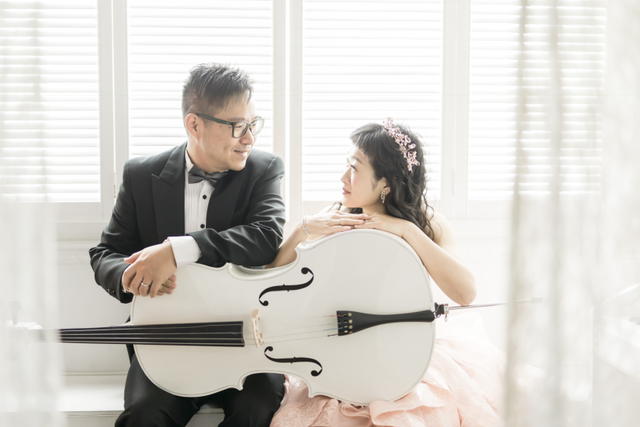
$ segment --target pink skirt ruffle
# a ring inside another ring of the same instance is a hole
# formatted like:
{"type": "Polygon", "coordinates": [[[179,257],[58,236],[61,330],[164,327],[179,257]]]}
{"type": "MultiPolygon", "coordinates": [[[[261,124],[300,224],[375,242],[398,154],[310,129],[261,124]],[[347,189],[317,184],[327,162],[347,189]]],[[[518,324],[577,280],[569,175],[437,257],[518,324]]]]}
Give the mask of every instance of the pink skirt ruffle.
{"type": "Polygon", "coordinates": [[[322,396],[308,397],[308,390],[304,382],[295,377],[287,376],[285,384],[286,392],[281,406],[272,420],[271,427],[370,427],[374,426],[397,427],[429,426],[446,427],[452,426],[477,427],[497,427],[502,425],[499,407],[503,374],[504,355],[484,338],[449,336],[436,339],[430,364],[425,376],[410,393],[395,401],[376,401],[367,406],[359,407],[322,396]]]}

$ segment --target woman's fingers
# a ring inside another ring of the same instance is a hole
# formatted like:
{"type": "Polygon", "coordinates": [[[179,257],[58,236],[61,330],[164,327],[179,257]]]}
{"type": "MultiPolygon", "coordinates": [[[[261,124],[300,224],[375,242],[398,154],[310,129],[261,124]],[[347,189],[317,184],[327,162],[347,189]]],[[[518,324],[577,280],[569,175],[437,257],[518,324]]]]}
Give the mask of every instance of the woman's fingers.
{"type": "Polygon", "coordinates": [[[337,212],[318,214],[307,218],[306,223],[306,229],[308,234],[319,236],[328,235],[338,232],[350,230],[357,226],[365,223],[372,218],[370,215],[364,214],[356,214],[337,212]]]}
{"type": "Polygon", "coordinates": [[[362,219],[343,218],[343,219],[338,220],[337,225],[356,225],[365,223],[366,222],[362,219]]]}
{"type": "Polygon", "coordinates": [[[378,224],[375,222],[366,222],[364,223],[359,225],[355,225],[354,228],[359,229],[374,229],[376,228],[378,224]]]}
{"type": "Polygon", "coordinates": [[[335,218],[327,221],[326,226],[333,231],[333,227],[345,227],[351,230],[355,226],[365,224],[366,220],[358,218],[348,217],[343,217],[339,218],[335,218]]]}
{"type": "Polygon", "coordinates": [[[365,220],[371,218],[370,215],[366,214],[357,214],[345,213],[339,212],[341,213],[337,213],[333,216],[336,218],[360,219],[365,220]]]}
{"type": "Polygon", "coordinates": [[[362,219],[366,219],[371,218],[371,215],[369,214],[363,213],[355,214],[347,213],[343,213],[348,216],[362,218],[362,219]]]}

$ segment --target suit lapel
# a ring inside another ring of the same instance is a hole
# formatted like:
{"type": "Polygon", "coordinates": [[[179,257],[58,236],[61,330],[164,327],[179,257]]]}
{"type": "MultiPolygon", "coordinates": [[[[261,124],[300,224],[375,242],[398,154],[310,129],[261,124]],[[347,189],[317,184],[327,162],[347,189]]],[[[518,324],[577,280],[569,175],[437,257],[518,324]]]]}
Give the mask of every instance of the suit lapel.
{"type": "Polygon", "coordinates": [[[185,224],[184,213],[184,193],[185,155],[186,143],[175,148],[171,153],[163,169],[159,175],[152,174],[152,189],[158,237],[160,242],[169,236],[179,236],[184,235],[184,228],[185,224]]]}
{"type": "Polygon", "coordinates": [[[238,201],[238,197],[241,193],[240,188],[242,184],[244,175],[244,170],[239,172],[231,171],[217,184],[208,205],[207,214],[207,226],[219,231],[230,228],[232,219],[238,201]]]}

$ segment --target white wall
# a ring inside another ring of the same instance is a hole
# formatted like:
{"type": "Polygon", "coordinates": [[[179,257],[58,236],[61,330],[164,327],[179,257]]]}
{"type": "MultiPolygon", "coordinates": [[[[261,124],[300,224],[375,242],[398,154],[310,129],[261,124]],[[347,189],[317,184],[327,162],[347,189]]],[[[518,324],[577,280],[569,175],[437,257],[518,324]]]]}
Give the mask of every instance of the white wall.
{"type": "MultiPolygon", "coordinates": [[[[85,327],[114,325],[124,322],[127,318],[129,310],[128,305],[122,304],[108,294],[99,286],[95,283],[92,270],[89,264],[88,249],[99,241],[99,234],[95,234],[95,241],[59,241],[58,264],[59,262],[58,277],[60,320],[60,327],[85,327]]],[[[105,345],[71,344],[63,344],[64,366],[66,372],[122,372],[127,370],[128,362],[125,347],[121,345],[105,345]]]]}

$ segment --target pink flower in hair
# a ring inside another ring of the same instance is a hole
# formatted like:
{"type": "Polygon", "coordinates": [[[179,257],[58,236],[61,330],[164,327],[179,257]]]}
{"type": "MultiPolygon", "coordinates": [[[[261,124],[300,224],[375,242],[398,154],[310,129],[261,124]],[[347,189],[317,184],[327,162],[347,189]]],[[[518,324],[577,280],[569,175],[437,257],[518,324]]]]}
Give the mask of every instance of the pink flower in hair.
{"type": "Polygon", "coordinates": [[[411,140],[408,135],[402,133],[400,129],[394,124],[392,119],[388,118],[383,123],[386,132],[395,140],[407,163],[407,167],[410,173],[412,172],[413,166],[417,166],[421,164],[417,159],[417,151],[415,150],[416,146],[411,140]]]}

